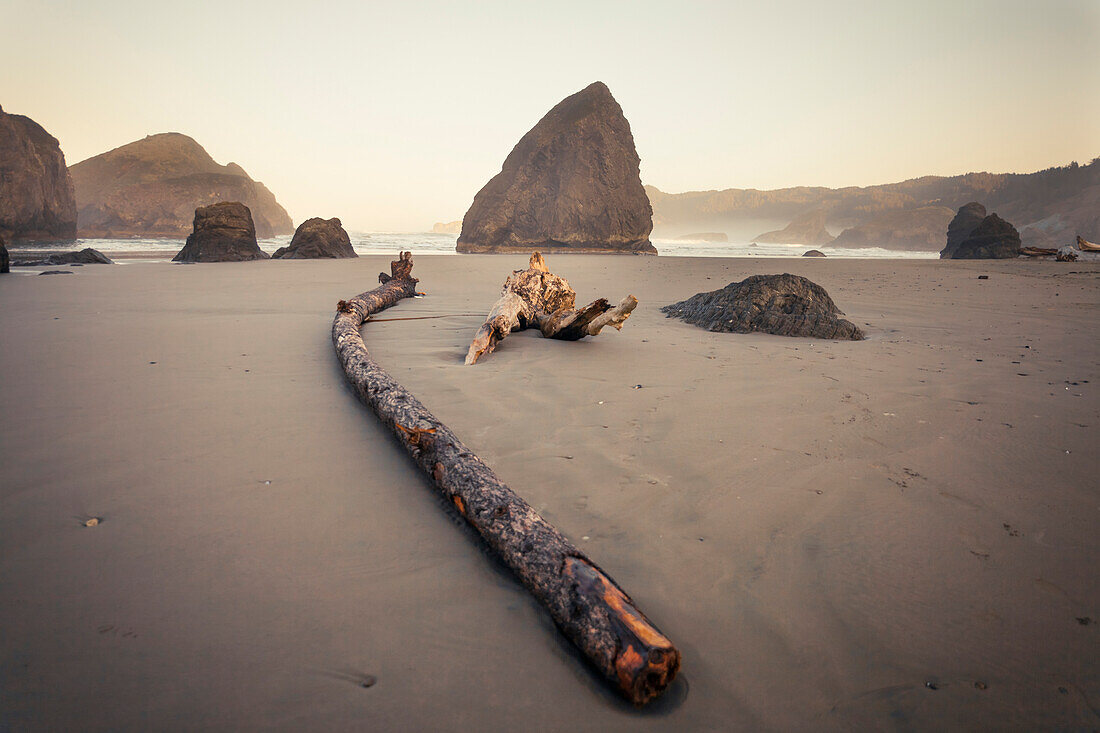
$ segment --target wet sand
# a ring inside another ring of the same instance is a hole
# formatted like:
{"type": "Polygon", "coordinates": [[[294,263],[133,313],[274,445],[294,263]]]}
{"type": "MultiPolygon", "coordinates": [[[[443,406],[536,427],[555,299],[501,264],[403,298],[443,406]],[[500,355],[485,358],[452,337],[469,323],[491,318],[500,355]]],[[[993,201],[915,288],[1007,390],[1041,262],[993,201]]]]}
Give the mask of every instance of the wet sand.
{"type": "Polygon", "coordinates": [[[622,330],[571,344],[518,333],[473,368],[461,365],[466,347],[508,272],[526,258],[503,256],[417,257],[414,271],[428,297],[405,301],[379,318],[444,314],[447,318],[369,323],[364,338],[375,357],[537,509],[607,570],[684,653],[682,679],[664,698],[640,713],[618,699],[585,666],[522,588],[490,560],[345,384],[328,337],[334,303],[371,287],[389,259],[81,267],[71,276],[0,276],[0,729],[563,730],[1094,728],[1100,725],[1100,338],[1100,265],[1090,263],[687,259],[552,255],[549,266],[574,284],[579,300],[635,294],[642,303],[622,330]],[[786,271],[818,281],[870,339],[858,343],[710,333],[659,314],[658,307],[752,274],[786,271]]]}

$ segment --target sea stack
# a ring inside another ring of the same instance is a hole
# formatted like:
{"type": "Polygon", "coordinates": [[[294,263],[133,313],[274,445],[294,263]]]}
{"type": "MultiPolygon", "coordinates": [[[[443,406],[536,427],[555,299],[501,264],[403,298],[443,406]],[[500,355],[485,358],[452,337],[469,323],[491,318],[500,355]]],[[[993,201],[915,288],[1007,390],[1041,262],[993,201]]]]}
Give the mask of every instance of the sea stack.
{"type": "Polygon", "coordinates": [[[1014,258],[1020,256],[1021,242],[1019,234],[1013,225],[1000,218],[997,214],[993,213],[985,217],[958,246],[949,258],[956,259],[1003,259],[1014,258]]]}
{"type": "Polygon", "coordinates": [[[971,202],[959,208],[947,229],[947,244],[940,253],[940,259],[948,259],[953,258],[961,243],[968,238],[970,234],[982,221],[987,215],[986,207],[977,202],[971,202]]]}
{"type": "Polygon", "coordinates": [[[504,162],[502,170],[479,191],[464,218],[456,251],[467,253],[516,252],[657,253],[648,238],[652,230],[652,208],[640,180],[639,159],[629,124],[607,86],[597,81],[556,105],[519,141],[504,162]]]}
{"type": "Polygon", "coordinates": [[[183,248],[172,260],[178,262],[217,262],[268,259],[269,255],[258,247],[255,228],[249,208],[240,202],[221,202],[213,205],[196,208],[194,213],[193,232],[189,235],[183,248]]]}
{"type": "Polygon", "coordinates": [[[354,258],[358,256],[352,247],[349,236],[342,226],[340,219],[334,218],[327,220],[316,217],[303,222],[296,230],[290,244],[275,251],[272,259],[314,259],[337,258],[354,258]]]}
{"type": "Polygon", "coordinates": [[[803,277],[790,274],[756,275],[714,291],[699,293],[686,300],[660,308],[669,317],[675,317],[710,331],[743,333],[758,332],[788,336],[848,340],[862,340],[865,336],[855,324],[837,316],[844,315],[821,286],[803,277]]]}
{"type": "Polygon", "coordinates": [[[0,235],[11,242],[22,240],[70,240],[76,238],[76,208],[73,184],[58,141],[37,123],[25,116],[5,113],[0,106],[0,235]]]}
{"type": "Polygon", "coordinates": [[[78,211],[78,228],[80,237],[131,238],[184,238],[190,230],[195,208],[223,201],[239,201],[250,208],[259,238],[293,233],[294,228],[288,214],[264,185],[251,179],[242,167],[234,163],[219,165],[196,140],[180,133],[162,133],[149,136],[75,164],[71,168],[78,211]]]}

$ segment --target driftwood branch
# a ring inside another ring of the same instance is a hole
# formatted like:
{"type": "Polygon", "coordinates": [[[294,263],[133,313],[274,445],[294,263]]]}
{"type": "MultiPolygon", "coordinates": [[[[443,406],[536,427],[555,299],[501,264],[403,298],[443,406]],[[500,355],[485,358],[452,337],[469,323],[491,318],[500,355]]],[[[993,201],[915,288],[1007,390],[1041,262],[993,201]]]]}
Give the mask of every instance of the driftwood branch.
{"type": "Polygon", "coordinates": [[[498,478],[489,467],[459,441],[455,435],[369,356],[359,330],[370,315],[415,294],[411,255],[404,251],[392,265],[393,275],[380,275],[381,286],[347,301],[340,301],[332,329],[333,342],[348,379],[361,399],[394,434],[415,462],[427,473],[436,489],[450,501],[550,614],[560,629],[629,700],[640,706],[661,693],[672,682],[680,665],[680,654],[673,644],[653,625],[614,581],[498,478]]]}
{"type": "Polygon", "coordinates": [[[578,340],[587,336],[597,336],[603,327],[610,325],[618,330],[637,305],[637,299],[630,294],[613,309],[606,299],[599,299],[579,309],[575,309],[575,292],[566,280],[550,272],[541,254],[535,251],[531,256],[528,270],[515,270],[504,283],[501,297],[492,307],[485,321],[477,332],[469,348],[465,361],[466,365],[473,365],[484,353],[491,353],[508,334],[531,327],[538,327],[544,337],[564,340],[578,340]]]}

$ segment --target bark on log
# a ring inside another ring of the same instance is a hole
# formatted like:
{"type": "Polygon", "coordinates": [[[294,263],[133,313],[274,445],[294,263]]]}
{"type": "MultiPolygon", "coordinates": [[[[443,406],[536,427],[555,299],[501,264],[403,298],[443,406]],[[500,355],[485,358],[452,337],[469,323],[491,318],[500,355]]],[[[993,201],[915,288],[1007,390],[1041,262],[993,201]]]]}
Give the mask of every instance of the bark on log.
{"type": "Polygon", "coordinates": [[[348,379],[362,401],[370,407],[432,481],[437,490],[452,503],[524,585],[544,605],[559,628],[626,697],[639,707],[661,693],[673,681],[680,664],[680,652],[645,616],[614,581],[508,487],[440,421],[369,357],[359,329],[372,314],[415,294],[416,279],[411,277],[411,253],[404,252],[391,264],[392,275],[380,274],[381,287],[339,303],[331,337],[348,379]]]}
{"type": "Polygon", "coordinates": [[[531,256],[528,270],[516,270],[507,278],[500,298],[492,307],[485,321],[476,333],[467,353],[464,364],[473,365],[484,353],[491,353],[509,333],[537,326],[545,337],[563,340],[578,340],[587,336],[596,336],[604,326],[610,325],[618,330],[637,305],[637,299],[632,294],[623,299],[618,306],[612,308],[606,299],[598,299],[580,309],[575,309],[575,292],[566,280],[550,272],[541,254],[535,251],[531,256]]]}

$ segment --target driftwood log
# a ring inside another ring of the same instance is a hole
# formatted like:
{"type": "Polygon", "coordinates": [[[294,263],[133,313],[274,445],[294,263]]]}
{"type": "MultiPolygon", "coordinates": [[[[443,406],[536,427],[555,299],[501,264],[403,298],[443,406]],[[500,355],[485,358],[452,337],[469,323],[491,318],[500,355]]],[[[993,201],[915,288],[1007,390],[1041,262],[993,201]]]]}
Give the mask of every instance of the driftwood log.
{"type": "MultiPolygon", "coordinates": [[[[415,294],[416,279],[411,276],[412,254],[404,252],[391,265],[391,275],[379,274],[381,286],[339,304],[332,328],[332,340],[348,379],[362,401],[371,408],[418,465],[428,474],[437,490],[449,501],[548,611],[559,628],[626,697],[639,707],[661,693],[673,680],[680,665],[680,653],[613,580],[506,485],[438,419],[369,357],[359,329],[371,315],[415,294]]],[[[570,328],[582,318],[560,327],[570,328]]]]}
{"type": "Polygon", "coordinates": [[[485,321],[475,335],[465,359],[466,365],[473,365],[484,353],[491,353],[509,333],[537,326],[545,337],[566,340],[578,340],[587,336],[597,336],[606,325],[621,331],[623,323],[639,303],[633,295],[629,295],[613,308],[606,299],[599,299],[579,309],[575,309],[575,292],[566,280],[550,272],[541,254],[535,251],[531,256],[528,270],[515,270],[505,281],[500,299],[493,305],[485,321]]]}

